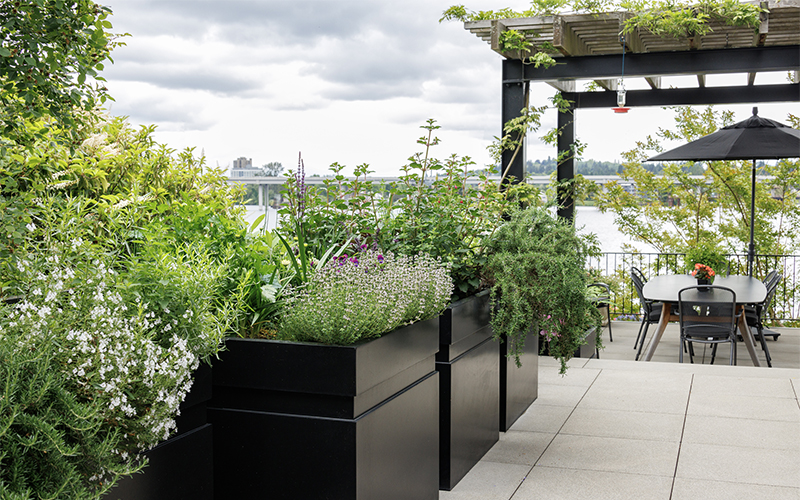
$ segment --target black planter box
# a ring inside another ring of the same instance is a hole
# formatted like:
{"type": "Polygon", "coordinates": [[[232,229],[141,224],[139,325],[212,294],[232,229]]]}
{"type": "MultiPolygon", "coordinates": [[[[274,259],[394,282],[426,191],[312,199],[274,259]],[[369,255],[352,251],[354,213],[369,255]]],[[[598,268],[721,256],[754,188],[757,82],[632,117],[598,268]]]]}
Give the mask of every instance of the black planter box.
{"type": "Polygon", "coordinates": [[[213,500],[213,437],[212,426],[207,423],[207,403],[212,396],[211,370],[208,365],[202,364],[195,373],[193,386],[186,398],[180,405],[181,415],[176,418],[177,434],[145,453],[149,462],[142,472],[122,479],[104,498],[110,500],[213,500]]]}
{"type": "MultiPolygon", "coordinates": [[[[596,346],[595,337],[597,330],[593,327],[586,331],[585,337],[586,343],[577,348],[573,354],[573,357],[586,359],[593,358],[599,359],[599,351],[596,346]]],[[[540,351],[540,355],[550,356],[547,344],[544,344],[540,351]]]]}
{"type": "Polygon", "coordinates": [[[538,397],[538,351],[539,345],[538,341],[539,335],[532,331],[526,337],[526,342],[523,353],[520,357],[521,366],[517,367],[515,357],[508,357],[509,345],[505,337],[499,344],[500,366],[500,382],[499,405],[500,409],[499,422],[501,432],[506,432],[538,397]]]}
{"type": "Polygon", "coordinates": [[[593,327],[586,331],[586,343],[578,348],[574,353],[574,357],[579,358],[594,358],[599,359],[599,351],[596,346],[596,341],[597,329],[593,327]]]}
{"type": "Polygon", "coordinates": [[[440,317],[440,345],[436,360],[436,368],[440,374],[440,427],[439,488],[450,491],[499,439],[499,392],[500,364],[496,346],[489,324],[489,296],[487,291],[453,303],[440,317]]]}
{"type": "Polygon", "coordinates": [[[405,327],[373,340],[351,346],[341,346],[246,339],[227,339],[227,348],[213,366],[214,397],[209,406],[209,420],[214,424],[214,484],[217,498],[256,499],[406,499],[437,500],[438,496],[438,406],[439,378],[435,370],[435,355],[438,349],[438,318],[405,327]]]}

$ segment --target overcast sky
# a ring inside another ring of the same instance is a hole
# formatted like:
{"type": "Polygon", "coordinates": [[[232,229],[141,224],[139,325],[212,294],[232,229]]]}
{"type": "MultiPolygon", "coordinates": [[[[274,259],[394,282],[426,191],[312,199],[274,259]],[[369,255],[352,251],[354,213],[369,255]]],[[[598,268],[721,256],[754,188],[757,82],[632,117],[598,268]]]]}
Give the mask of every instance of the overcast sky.
{"type": "MultiPolygon", "coordinates": [[[[255,167],[275,160],[292,169],[301,151],[307,172],[324,174],[333,161],[352,167],[366,162],[380,175],[393,175],[420,146],[415,142],[424,132],[418,127],[431,117],[442,127],[437,133],[442,142],[433,152],[441,159],[453,153],[471,156],[480,167],[490,162],[486,147],[500,131],[501,57],[458,22],[437,22],[453,0],[107,0],[113,12],[114,32],[131,34],[112,55],[116,63],[107,65],[103,75],[116,102],[110,104],[111,114],[128,116],[133,125],[157,124],[156,140],[178,150],[191,146],[205,153],[208,164],[227,167],[238,157],[252,158],[255,167]]],[[[626,115],[616,115],[610,110],[579,110],[575,134],[588,145],[584,158],[613,161],[659,127],[670,127],[673,113],[656,108],[633,109],[626,115]]],[[[786,122],[786,112],[800,113],[800,105],[759,105],[760,115],[786,122]]],[[[478,0],[470,9],[526,8],[529,2],[517,0],[478,0]]],[[[534,138],[529,142],[527,159],[556,157],[555,149],[534,138]]],[[[536,84],[532,104],[542,106],[555,91],[543,84],[536,84]]],[[[552,109],[545,116],[539,136],[555,125],[556,114],[552,109]]],[[[748,117],[752,106],[735,106],[737,120],[748,117]]],[[[629,90],[645,83],[629,82],[629,90]]],[[[773,75],[781,83],[786,75],[773,75]]]]}

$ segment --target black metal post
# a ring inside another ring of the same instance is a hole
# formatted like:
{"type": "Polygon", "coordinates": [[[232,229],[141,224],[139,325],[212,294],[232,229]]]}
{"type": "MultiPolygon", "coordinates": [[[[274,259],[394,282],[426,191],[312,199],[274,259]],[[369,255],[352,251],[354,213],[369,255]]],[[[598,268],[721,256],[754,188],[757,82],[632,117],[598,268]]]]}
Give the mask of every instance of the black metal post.
{"type": "MultiPolygon", "coordinates": [[[[574,108],[572,105],[567,109],[558,111],[558,120],[557,124],[559,132],[557,142],[557,147],[558,157],[562,158],[557,165],[557,181],[562,182],[574,179],[575,168],[574,165],[574,154],[572,150],[575,139],[574,128],[574,108]]],[[[559,188],[557,195],[559,207],[557,212],[558,216],[568,220],[574,223],[574,198],[572,193],[572,189],[559,188]]]]}
{"type": "MultiPolygon", "coordinates": [[[[526,91],[527,82],[520,81],[509,81],[504,79],[502,90],[502,127],[500,137],[505,136],[505,125],[511,120],[517,118],[521,115],[521,111],[526,107],[526,91]]],[[[513,183],[520,183],[524,178],[524,174],[526,154],[525,141],[523,140],[521,145],[521,149],[514,155],[514,150],[503,151],[501,159],[501,175],[508,171],[502,183],[507,183],[509,177],[513,177],[513,183]]],[[[503,68],[504,74],[507,73],[510,61],[506,61],[503,68]]],[[[521,62],[517,61],[521,65],[521,62]]]]}
{"type": "Polygon", "coordinates": [[[756,161],[754,158],[752,167],[751,196],[750,240],[748,250],[748,276],[753,277],[753,266],[755,253],[754,234],[755,212],[756,175],[756,161]]]}

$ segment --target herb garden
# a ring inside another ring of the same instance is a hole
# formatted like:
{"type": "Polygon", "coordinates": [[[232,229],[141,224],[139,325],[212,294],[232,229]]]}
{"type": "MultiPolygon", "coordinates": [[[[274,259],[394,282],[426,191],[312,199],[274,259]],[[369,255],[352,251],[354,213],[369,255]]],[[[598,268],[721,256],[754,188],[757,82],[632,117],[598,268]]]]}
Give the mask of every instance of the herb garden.
{"type": "MultiPolygon", "coordinates": [[[[561,373],[581,345],[599,343],[600,316],[587,290],[586,260],[599,254],[594,241],[554,215],[556,202],[504,173],[501,185],[491,182],[469,157],[437,155],[436,121],[424,123],[415,154],[397,165],[402,175],[390,187],[367,180],[370,167],[333,165],[322,187],[306,186],[303,159],[286,176],[278,230],[267,231],[263,219],[247,226],[236,203],[243,193],[193,150],[176,151],[153,140],[154,127],[135,128],[101,109],[108,96],[99,76],[114,47],[125,39],[111,33],[110,10],[88,1],[0,1],[0,123],[0,499],[166,498],[175,490],[196,499],[249,498],[268,490],[273,498],[395,498],[436,499],[439,489],[451,489],[537,397],[538,352],[543,350],[561,361],[561,373]]],[[[521,141],[508,134],[493,147],[497,158],[517,155],[521,141]]],[[[527,131],[537,130],[542,110],[527,109],[516,125],[527,131]]],[[[461,8],[444,14],[452,19],[484,19],[461,8]]],[[[651,28],[655,21],[643,15],[636,21],[651,28]]],[[[742,22],[752,24],[752,8],[742,22]]],[[[511,30],[502,43],[513,44],[511,30]]]]}

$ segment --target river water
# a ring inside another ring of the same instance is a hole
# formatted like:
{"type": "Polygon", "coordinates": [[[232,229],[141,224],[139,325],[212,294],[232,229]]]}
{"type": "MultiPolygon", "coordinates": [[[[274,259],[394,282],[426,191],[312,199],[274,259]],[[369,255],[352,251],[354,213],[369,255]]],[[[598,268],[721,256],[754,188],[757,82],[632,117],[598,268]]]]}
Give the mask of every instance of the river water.
{"type": "MultiPolygon", "coordinates": [[[[622,244],[631,240],[619,232],[614,224],[614,216],[610,213],[601,213],[596,207],[580,206],[576,208],[576,223],[581,233],[597,233],[602,252],[622,252],[622,244]]],[[[275,228],[277,223],[277,213],[275,209],[269,207],[265,209],[252,205],[247,205],[246,220],[251,224],[261,215],[265,215],[268,230],[275,228]]],[[[653,251],[642,243],[636,243],[637,248],[643,251],[653,251]]]]}

